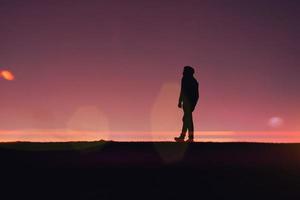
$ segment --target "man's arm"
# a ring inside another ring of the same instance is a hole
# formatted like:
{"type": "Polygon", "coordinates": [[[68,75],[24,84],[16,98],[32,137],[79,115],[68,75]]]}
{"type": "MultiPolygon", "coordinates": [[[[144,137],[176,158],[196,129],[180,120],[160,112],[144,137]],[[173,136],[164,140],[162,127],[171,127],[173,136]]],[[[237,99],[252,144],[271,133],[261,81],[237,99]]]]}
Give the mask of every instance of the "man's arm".
{"type": "Polygon", "coordinates": [[[199,90],[198,81],[195,88],[195,99],[194,104],[192,108],[192,110],[193,112],[197,104],[199,97],[199,90]]]}
{"type": "Polygon", "coordinates": [[[196,97],[195,106],[197,104],[199,97],[199,85],[197,81],[196,90],[196,97]]]}
{"type": "Polygon", "coordinates": [[[180,109],[182,107],[183,97],[183,82],[181,79],[181,86],[180,93],[179,97],[178,106],[180,109]]]}

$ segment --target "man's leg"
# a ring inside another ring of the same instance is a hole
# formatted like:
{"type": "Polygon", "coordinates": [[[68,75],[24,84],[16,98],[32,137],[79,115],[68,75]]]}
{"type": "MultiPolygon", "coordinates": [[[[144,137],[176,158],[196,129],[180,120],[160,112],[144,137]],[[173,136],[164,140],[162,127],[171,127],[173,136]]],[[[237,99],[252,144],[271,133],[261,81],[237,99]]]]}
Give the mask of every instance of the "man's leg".
{"type": "Polygon", "coordinates": [[[186,122],[189,135],[189,139],[192,140],[194,139],[194,129],[193,120],[192,111],[190,110],[189,109],[186,113],[186,122]]]}
{"type": "Polygon", "coordinates": [[[180,137],[185,138],[186,133],[188,129],[188,125],[187,116],[185,112],[184,111],[184,115],[182,119],[183,123],[182,129],[180,137]]]}
{"type": "Polygon", "coordinates": [[[175,137],[175,140],[179,142],[183,142],[186,135],[186,133],[188,129],[188,123],[186,111],[185,107],[183,107],[184,114],[182,119],[183,125],[182,124],[182,129],[181,133],[179,137],[175,137]]]}

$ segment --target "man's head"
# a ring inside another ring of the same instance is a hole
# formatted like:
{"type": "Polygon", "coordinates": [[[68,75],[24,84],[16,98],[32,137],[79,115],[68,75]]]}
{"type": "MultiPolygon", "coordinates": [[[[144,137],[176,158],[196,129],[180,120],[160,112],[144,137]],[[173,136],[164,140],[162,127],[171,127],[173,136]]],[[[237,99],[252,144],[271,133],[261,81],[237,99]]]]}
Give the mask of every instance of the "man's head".
{"type": "Polygon", "coordinates": [[[194,72],[195,72],[194,68],[193,68],[190,66],[185,66],[183,71],[183,75],[186,76],[193,76],[194,72]]]}

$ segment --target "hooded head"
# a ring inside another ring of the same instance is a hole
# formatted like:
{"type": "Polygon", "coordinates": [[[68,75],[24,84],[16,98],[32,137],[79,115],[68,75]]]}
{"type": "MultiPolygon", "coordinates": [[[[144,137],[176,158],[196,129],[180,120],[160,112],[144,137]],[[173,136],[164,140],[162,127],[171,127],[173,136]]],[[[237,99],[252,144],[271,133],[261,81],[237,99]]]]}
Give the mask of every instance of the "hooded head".
{"type": "Polygon", "coordinates": [[[183,72],[183,76],[190,77],[192,77],[195,71],[194,68],[193,68],[190,66],[185,66],[183,72]]]}

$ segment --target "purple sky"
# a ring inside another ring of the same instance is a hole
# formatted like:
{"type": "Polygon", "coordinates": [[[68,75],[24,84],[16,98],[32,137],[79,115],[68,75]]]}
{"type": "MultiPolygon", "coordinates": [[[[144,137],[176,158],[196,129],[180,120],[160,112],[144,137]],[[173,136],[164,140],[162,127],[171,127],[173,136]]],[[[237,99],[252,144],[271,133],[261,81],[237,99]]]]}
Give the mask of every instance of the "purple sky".
{"type": "Polygon", "coordinates": [[[195,77],[200,81],[200,102],[195,112],[196,130],[274,130],[267,124],[270,117],[280,117],[284,122],[279,130],[300,131],[300,121],[300,47],[299,38],[300,0],[197,0],[171,1],[81,0],[35,0],[0,0],[0,69],[10,69],[15,75],[16,81],[0,80],[1,97],[0,130],[13,129],[63,129],[81,120],[82,113],[91,121],[98,122],[93,117],[105,118],[111,131],[147,131],[152,129],[151,120],[156,112],[167,117],[169,110],[177,110],[177,87],[180,81],[183,66],[190,65],[196,69],[195,77]],[[155,105],[165,105],[162,90],[169,94],[167,106],[159,111],[153,111],[155,105]]]}

